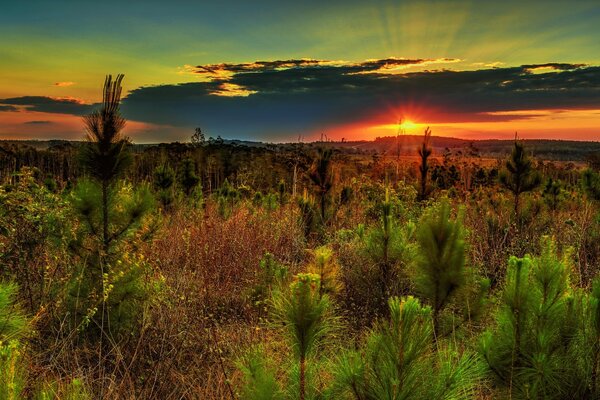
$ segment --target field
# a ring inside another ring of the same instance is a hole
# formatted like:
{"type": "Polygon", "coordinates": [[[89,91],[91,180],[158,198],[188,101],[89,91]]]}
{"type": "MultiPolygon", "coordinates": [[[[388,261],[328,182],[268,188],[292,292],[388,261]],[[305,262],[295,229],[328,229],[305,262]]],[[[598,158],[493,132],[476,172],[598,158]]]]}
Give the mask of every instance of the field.
{"type": "Polygon", "coordinates": [[[216,140],[137,147],[113,140],[101,154],[102,136],[87,142],[35,146],[17,142],[2,144],[0,199],[0,254],[3,282],[0,287],[0,398],[279,399],[591,399],[600,397],[600,280],[600,178],[593,154],[570,161],[553,161],[532,157],[527,142],[509,141],[510,151],[494,156],[476,151],[439,151],[424,136],[418,146],[405,145],[402,153],[363,151],[332,143],[249,146],[216,140]]]}

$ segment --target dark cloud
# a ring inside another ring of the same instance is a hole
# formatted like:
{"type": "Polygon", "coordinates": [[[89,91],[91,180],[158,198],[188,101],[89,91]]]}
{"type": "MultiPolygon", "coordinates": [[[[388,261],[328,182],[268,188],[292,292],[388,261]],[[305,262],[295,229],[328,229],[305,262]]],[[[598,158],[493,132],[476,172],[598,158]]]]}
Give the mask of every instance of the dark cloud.
{"type": "Polygon", "coordinates": [[[533,69],[548,68],[561,71],[568,70],[576,69],[579,68],[584,67],[587,65],[585,64],[579,64],[559,63],[544,63],[546,64],[541,64],[523,65],[522,67],[526,69],[533,69]]]}
{"type": "Polygon", "coordinates": [[[68,98],[55,98],[43,96],[24,96],[22,97],[17,97],[4,99],[0,99],[0,105],[5,105],[23,107],[30,111],[66,114],[79,115],[83,115],[90,112],[93,106],[88,104],[85,104],[76,99],[68,98]]]}
{"type": "MultiPolygon", "coordinates": [[[[600,109],[600,67],[580,64],[551,63],[464,71],[442,69],[417,72],[397,71],[397,67],[432,64],[442,66],[455,60],[410,60],[389,58],[358,63],[349,63],[314,60],[259,61],[254,63],[205,65],[196,68],[206,81],[171,85],[141,87],[131,91],[123,101],[122,111],[126,117],[132,120],[165,125],[181,130],[201,126],[210,134],[243,139],[279,140],[334,126],[368,120],[391,123],[404,113],[423,122],[505,121],[535,117],[535,113],[510,113],[516,111],[550,109],[600,109]]],[[[83,115],[98,105],[89,105],[70,99],[54,99],[46,97],[23,97],[0,100],[0,105],[25,107],[29,110],[83,115]]]]}
{"type": "Polygon", "coordinates": [[[124,101],[123,111],[128,117],[142,121],[190,127],[197,125],[230,137],[256,137],[265,138],[288,135],[345,123],[351,123],[367,119],[378,119],[392,121],[404,110],[410,113],[417,108],[422,120],[429,122],[496,121],[529,118],[533,115],[505,113],[512,111],[546,109],[585,109],[600,108],[600,68],[578,64],[565,64],[557,63],[463,71],[440,70],[397,74],[388,73],[382,66],[391,63],[389,59],[356,64],[329,64],[315,60],[299,62],[290,67],[290,61],[277,61],[272,63],[224,64],[218,68],[229,71],[230,75],[216,74],[214,79],[201,82],[140,88],[131,92],[124,101]],[[217,95],[224,84],[249,95],[228,97],[217,95]],[[552,68],[548,73],[533,73],[542,68],[552,68]]]}
{"type": "Polygon", "coordinates": [[[460,60],[447,58],[437,59],[410,59],[389,57],[391,58],[371,60],[359,63],[351,63],[339,61],[320,60],[312,59],[297,59],[266,61],[258,61],[250,63],[227,63],[199,65],[195,68],[195,72],[199,74],[209,74],[218,78],[228,73],[236,73],[248,72],[255,73],[271,71],[278,71],[288,69],[321,69],[333,66],[338,71],[342,73],[357,73],[374,71],[382,69],[389,69],[427,63],[447,63],[459,61],[460,60]]]}
{"type": "Polygon", "coordinates": [[[6,105],[0,104],[0,112],[18,111],[18,108],[14,106],[8,105],[6,105]]]}
{"type": "Polygon", "coordinates": [[[54,123],[52,121],[44,120],[31,120],[33,121],[28,121],[23,123],[23,124],[30,125],[46,125],[54,123]]]}

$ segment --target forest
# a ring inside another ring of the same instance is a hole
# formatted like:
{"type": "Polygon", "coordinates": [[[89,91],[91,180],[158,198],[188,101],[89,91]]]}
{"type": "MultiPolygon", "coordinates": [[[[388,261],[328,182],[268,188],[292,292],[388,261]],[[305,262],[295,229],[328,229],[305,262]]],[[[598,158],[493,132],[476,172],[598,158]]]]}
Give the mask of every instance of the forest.
{"type": "MultiPolygon", "coordinates": [[[[600,399],[600,153],[587,152],[578,163],[534,155],[530,144],[515,137],[506,153],[482,154],[490,145],[471,144],[458,151],[433,146],[430,128],[416,141],[403,142],[391,137],[388,151],[361,150],[348,145],[322,142],[256,146],[205,137],[199,128],[187,142],[147,146],[133,145],[126,135],[126,121],[119,111],[122,75],[105,80],[102,106],[82,119],[82,142],[56,142],[44,148],[5,142],[0,148],[0,399],[351,399],[356,400],[449,399],[600,399]]],[[[560,154],[561,142],[552,142],[552,151],[560,154]]]]}

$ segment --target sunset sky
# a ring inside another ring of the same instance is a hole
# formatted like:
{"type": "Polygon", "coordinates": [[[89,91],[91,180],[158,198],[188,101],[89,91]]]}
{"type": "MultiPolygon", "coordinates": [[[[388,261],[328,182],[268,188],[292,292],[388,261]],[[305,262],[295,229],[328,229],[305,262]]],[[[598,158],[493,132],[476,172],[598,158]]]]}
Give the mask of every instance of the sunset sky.
{"type": "Polygon", "coordinates": [[[122,112],[129,120],[125,133],[138,143],[188,140],[196,127],[201,127],[207,136],[268,141],[312,140],[324,133],[331,139],[367,139],[396,134],[399,119],[405,120],[405,132],[419,134],[429,125],[435,135],[469,138],[512,138],[516,130],[522,138],[600,140],[600,1],[358,1],[348,0],[292,1],[129,1],[4,1],[0,10],[0,139],[82,139],[84,134],[81,116],[97,107],[105,74],[125,73],[122,112]]]}

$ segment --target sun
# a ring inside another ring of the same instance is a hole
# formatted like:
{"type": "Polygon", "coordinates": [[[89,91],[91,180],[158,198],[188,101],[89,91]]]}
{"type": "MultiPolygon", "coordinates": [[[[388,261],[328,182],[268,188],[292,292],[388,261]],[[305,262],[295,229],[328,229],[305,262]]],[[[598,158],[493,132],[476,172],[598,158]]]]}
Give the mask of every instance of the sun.
{"type": "Polygon", "coordinates": [[[407,129],[413,129],[418,127],[418,124],[410,120],[403,120],[401,124],[402,128],[407,129]]]}

